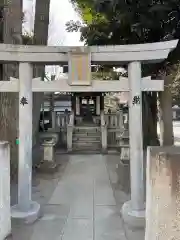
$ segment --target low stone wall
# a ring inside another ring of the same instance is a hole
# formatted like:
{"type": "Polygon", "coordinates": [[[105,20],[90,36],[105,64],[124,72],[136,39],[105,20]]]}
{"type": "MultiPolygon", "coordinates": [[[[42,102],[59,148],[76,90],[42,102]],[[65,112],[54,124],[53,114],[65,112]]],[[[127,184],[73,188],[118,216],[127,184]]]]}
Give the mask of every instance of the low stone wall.
{"type": "Polygon", "coordinates": [[[2,240],[4,239],[8,239],[6,238],[11,232],[11,220],[10,201],[10,147],[8,142],[2,141],[0,143],[0,182],[1,186],[0,199],[1,206],[0,209],[0,239],[2,240]]]}
{"type": "Polygon", "coordinates": [[[147,154],[147,174],[146,197],[146,229],[145,240],[169,240],[171,239],[176,240],[180,240],[180,148],[173,146],[171,147],[149,147],[147,154]]]}

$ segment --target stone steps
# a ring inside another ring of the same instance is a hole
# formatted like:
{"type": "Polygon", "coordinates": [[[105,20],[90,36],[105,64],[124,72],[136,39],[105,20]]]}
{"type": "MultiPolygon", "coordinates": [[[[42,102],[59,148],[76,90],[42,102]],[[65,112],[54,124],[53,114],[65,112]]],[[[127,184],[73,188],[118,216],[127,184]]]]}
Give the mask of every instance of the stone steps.
{"type": "Polygon", "coordinates": [[[74,136],[81,137],[82,136],[86,137],[90,137],[101,136],[101,133],[99,132],[73,132],[74,136]]]}
{"type": "Polygon", "coordinates": [[[100,154],[101,150],[101,146],[100,145],[96,146],[98,145],[94,146],[93,145],[91,146],[84,146],[80,145],[82,146],[73,145],[73,152],[86,152],[87,151],[92,152],[96,151],[94,152],[99,152],[100,154]]]}
{"type": "Polygon", "coordinates": [[[87,133],[91,134],[98,133],[100,132],[100,128],[96,127],[98,128],[92,128],[94,127],[86,128],[88,127],[84,128],[86,127],[82,128],[76,128],[74,129],[74,133],[87,133]]]}
{"type": "Polygon", "coordinates": [[[96,137],[92,138],[91,136],[91,138],[85,137],[73,137],[73,142],[78,142],[82,143],[80,142],[85,143],[83,142],[89,143],[87,142],[94,143],[100,143],[101,138],[100,137],[96,137]]]}
{"type": "Polygon", "coordinates": [[[74,141],[73,144],[73,146],[77,146],[81,147],[82,145],[82,147],[87,146],[91,147],[92,146],[100,146],[100,144],[101,146],[100,141],[96,141],[92,142],[88,141],[87,142],[79,141],[74,141]]]}
{"type": "Polygon", "coordinates": [[[90,146],[85,145],[87,146],[82,146],[81,144],[80,148],[78,145],[73,145],[73,151],[83,151],[87,150],[94,151],[100,151],[101,150],[101,146],[99,145],[92,146],[94,145],[91,146],[89,145],[90,146]]]}
{"type": "Polygon", "coordinates": [[[72,150],[76,152],[96,151],[100,152],[101,148],[101,135],[100,128],[96,126],[78,126],[77,128],[76,126],[73,132],[73,139],[72,150]]]}

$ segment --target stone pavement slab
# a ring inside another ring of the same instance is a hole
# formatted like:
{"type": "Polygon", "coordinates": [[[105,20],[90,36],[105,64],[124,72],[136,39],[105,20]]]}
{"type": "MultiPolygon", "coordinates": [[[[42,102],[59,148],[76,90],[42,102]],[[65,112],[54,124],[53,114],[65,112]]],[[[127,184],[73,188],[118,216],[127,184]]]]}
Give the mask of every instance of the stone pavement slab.
{"type": "MultiPolygon", "coordinates": [[[[130,194],[128,194],[125,192],[123,192],[121,186],[119,185],[118,178],[116,171],[116,165],[117,165],[119,161],[119,157],[115,156],[112,155],[112,156],[107,155],[105,159],[107,169],[109,176],[109,177],[116,202],[116,205],[120,212],[120,210],[124,202],[130,200],[130,194]]],[[[126,225],[123,221],[123,225],[125,232],[125,233],[127,240],[144,240],[145,232],[145,230],[143,229],[129,229],[127,223],[126,225]]]]}
{"type": "Polygon", "coordinates": [[[82,218],[72,218],[70,217],[67,222],[65,227],[63,231],[62,238],[62,240],[70,240],[74,239],[81,240],[93,240],[93,223],[92,219],[82,218]]]}
{"type": "MultiPolygon", "coordinates": [[[[22,225],[17,222],[12,222],[12,233],[13,235],[11,239],[16,240],[100,240],[143,240],[143,238],[134,238],[135,234],[131,234],[131,233],[124,224],[120,215],[120,205],[116,198],[123,196],[122,202],[129,198],[116,190],[116,179],[115,164],[118,159],[118,155],[113,157],[109,155],[104,156],[95,154],[96,155],[69,155],[64,162],[56,175],[37,175],[38,184],[33,187],[33,199],[41,203],[42,209],[42,216],[38,221],[31,225],[22,225]]],[[[63,155],[59,155],[58,158],[63,158],[63,155]]]]}
{"type": "Polygon", "coordinates": [[[97,240],[104,239],[115,240],[117,239],[126,240],[125,234],[122,226],[122,221],[117,210],[116,206],[96,206],[95,209],[95,239],[99,239],[97,240]]]}

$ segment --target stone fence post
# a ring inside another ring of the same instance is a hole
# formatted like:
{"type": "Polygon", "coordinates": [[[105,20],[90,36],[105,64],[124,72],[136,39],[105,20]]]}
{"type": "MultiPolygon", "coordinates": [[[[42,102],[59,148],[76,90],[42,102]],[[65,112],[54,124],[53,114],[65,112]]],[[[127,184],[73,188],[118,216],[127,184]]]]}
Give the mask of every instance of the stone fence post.
{"type": "Polygon", "coordinates": [[[173,146],[171,147],[149,147],[147,154],[147,164],[146,201],[146,227],[145,240],[180,240],[180,148],[173,146]]]}
{"type": "Polygon", "coordinates": [[[102,110],[101,115],[101,137],[102,147],[102,151],[105,152],[107,151],[107,126],[104,115],[104,113],[102,110]]]}
{"type": "Polygon", "coordinates": [[[72,112],[70,116],[69,122],[67,126],[67,148],[68,152],[71,152],[72,150],[72,142],[73,136],[74,122],[74,112],[72,112]]]}
{"type": "Polygon", "coordinates": [[[11,220],[10,201],[10,150],[9,143],[7,142],[0,142],[0,239],[5,239],[11,232],[11,220]]]}
{"type": "Polygon", "coordinates": [[[106,124],[102,126],[101,127],[102,144],[102,151],[105,152],[107,151],[107,128],[106,124]]]}

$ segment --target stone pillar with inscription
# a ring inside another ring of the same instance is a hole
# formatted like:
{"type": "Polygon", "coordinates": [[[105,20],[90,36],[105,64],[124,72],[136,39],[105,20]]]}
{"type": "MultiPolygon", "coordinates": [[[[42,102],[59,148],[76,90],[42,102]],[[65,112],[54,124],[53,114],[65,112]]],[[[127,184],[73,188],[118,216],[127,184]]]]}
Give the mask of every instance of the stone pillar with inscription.
{"type": "Polygon", "coordinates": [[[40,206],[38,203],[31,201],[32,189],[32,88],[33,68],[31,64],[22,62],[24,63],[19,63],[19,151],[18,174],[18,204],[12,207],[11,212],[12,218],[16,218],[21,219],[27,223],[32,223],[38,218],[40,210],[40,206]]]}
{"type": "Polygon", "coordinates": [[[130,62],[128,68],[128,76],[130,89],[129,96],[129,124],[130,146],[130,170],[131,192],[131,200],[123,205],[122,210],[122,214],[124,219],[128,224],[134,226],[145,226],[145,213],[144,194],[143,161],[143,147],[142,124],[142,103],[141,80],[141,62],[130,62]]]}

